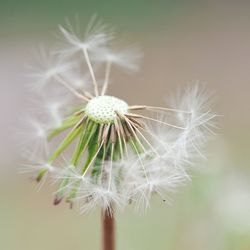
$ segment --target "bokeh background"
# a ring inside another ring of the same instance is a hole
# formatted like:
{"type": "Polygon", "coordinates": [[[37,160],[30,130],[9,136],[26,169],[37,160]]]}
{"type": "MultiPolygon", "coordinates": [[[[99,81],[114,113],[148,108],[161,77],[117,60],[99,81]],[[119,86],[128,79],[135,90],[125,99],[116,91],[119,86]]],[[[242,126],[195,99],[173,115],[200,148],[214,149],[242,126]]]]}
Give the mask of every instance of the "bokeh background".
{"type": "Polygon", "coordinates": [[[63,205],[55,208],[52,204],[53,187],[45,187],[38,193],[36,183],[31,182],[28,176],[18,175],[19,160],[18,151],[15,140],[15,132],[27,112],[29,95],[25,86],[24,65],[31,61],[33,48],[43,43],[49,46],[54,44],[54,36],[59,24],[64,24],[65,16],[73,20],[78,14],[84,27],[94,13],[109,24],[114,25],[119,33],[123,34],[126,41],[139,43],[145,52],[144,60],[140,72],[134,75],[127,75],[119,72],[115,73],[111,92],[132,102],[156,105],[163,105],[167,96],[177,89],[185,86],[196,80],[206,83],[208,89],[215,92],[217,97],[214,109],[223,116],[218,118],[218,135],[207,147],[208,160],[201,161],[192,172],[192,181],[175,195],[172,204],[168,206],[160,200],[153,200],[151,208],[146,215],[138,215],[128,210],[121,214],[117,214],[117,250],[187,250],[250,250],[250,242],[250,88],[250,2],[241,0],[205,0],[201,1],[159,0],[154,1],[146,0],[122,1],[70,0],[39,1],[29,0],[0,0],[0,162],[0,250],[54,250],[81,249],[94,250],[100,248],[100,216],[98,210],[90,215],[80,215],[63,205]]]}

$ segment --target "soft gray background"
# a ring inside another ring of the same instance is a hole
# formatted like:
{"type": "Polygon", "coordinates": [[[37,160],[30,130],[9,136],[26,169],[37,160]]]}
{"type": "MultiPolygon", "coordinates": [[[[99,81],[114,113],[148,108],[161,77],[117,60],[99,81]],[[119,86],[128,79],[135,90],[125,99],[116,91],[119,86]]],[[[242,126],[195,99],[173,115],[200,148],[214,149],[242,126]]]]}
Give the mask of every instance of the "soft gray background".
{"type": "Polygon", "coordinates": [[[206,82],[208,89],[216,92],[217,98],[215,108],[216,112],[224,115],[218,119],[219,128],[218,137],[207,147],[208,161],[200,162],[201,167],[192,171],[193,182],[184,187],[175,196],[171,206],[167,206],[159,200],[153,200],[151,210],[143,217],[128,211],[117,215],[118,250],[147,250],[151,249],[164,250],[168,249],[181,250],[187,249],[200,250],[250,250],[250,189],[249,178],[250,104],[249,100],[250,84],[249,64],[250,58],[250,3],[246,1],[117,1],[19,1],[0,1],[0,133],[0,248],[6,250],[99,249],[99,210],[90,215],[79,215],[74,211],[68,210],[66,205],[53,207],[52,200],[53,187],[45,187],[38,193],[36,183],[29,182],[29,177],[18,174],[20,148],[18,146],[16,135],[20,122],[26,114],[30,97],[25,86],[27,80],[24,76],[25,64],[31,61],[31,49],[42,43],[53,45],[54,37],[53,33],[57,31],[57,25],[63,23],[65,17],[73,18],[78,13],[84,25],[94,13],[98,13],[101,18],[117,28],[124,35],[126,42],[137,42],[142,45],[145,55],[141,71],[135,75],[127,75],[120,72],[113,73],[113,84],[110,92],[134,103],[145,103],[155,105],[164,105],[164,100],[174,90],[195,80],[206,82]]]}

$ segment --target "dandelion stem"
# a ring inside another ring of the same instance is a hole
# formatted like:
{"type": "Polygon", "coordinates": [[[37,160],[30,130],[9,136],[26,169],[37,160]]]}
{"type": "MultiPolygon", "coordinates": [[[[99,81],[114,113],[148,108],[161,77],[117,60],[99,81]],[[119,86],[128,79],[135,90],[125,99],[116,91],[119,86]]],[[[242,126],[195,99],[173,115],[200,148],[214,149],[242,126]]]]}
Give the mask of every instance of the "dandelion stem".
{"type": "Polygon", "coordinates": [[[104,209],[102,212],[101,221],[102,219],[102,235],[103,241],[102,250],[115,250],[115,227],[113,211],[109,211],[113,209],[111,208],[109,209],[104,209]]]}
{"type": "Polygon", "coordinates": [[[92,65],[90,61],[87,49],[84,46],[83,50],[84,56],[89,69],[90,74],[92,78],[94,87],[95,95],[97,96],[99,95],[97,82],[95,76],[92,65]]]}

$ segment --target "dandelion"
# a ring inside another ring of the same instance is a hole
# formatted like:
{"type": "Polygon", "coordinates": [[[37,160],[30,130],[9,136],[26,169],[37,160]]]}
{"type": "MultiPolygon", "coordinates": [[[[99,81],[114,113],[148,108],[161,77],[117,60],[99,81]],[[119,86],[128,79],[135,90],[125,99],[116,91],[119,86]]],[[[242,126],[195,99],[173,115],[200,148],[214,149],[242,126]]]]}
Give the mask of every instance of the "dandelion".
{"type": "MultiPolygon", "coordinates": [[[[170,107],[158,107],[136,103],[132,105],[121,99],[107,94],[112,67],[116,65],[127,70],[134,70],[138,68],[138,63],[142,53],[133,46],[118,50],[111,47],[114,41],[114,34],[99,22],[96,26],[92,21],[84,36],[78,37],[69,23],[67,28],[60,26],[60,31],[65,42],[62,48],[57,49],[55,53],[49,53],[49,64],[43,72],[35,72],[32,76],[36,78],[35,84],[43,85],[39,90],[51,94],[50,89],[57,89],[60,94],[61,101],[53,101],[52,104],[46,103],[46,108],[52,116],[49,123],[44,130],[39,130],[41,125],[33,124],[38,128],[36,144],[41,141],[49,155],[45,162],[37,165],[37,182],[50,177],[58,184],[58,189],[55,193],[54,205],[59,204],[63,199],[71,205],[76,204],[82,212],[88,212],[98,207],[102,209],[104,233],[104,249],[114,250],[113,235],[106,235],[113,231],[113,214],[116,209],[123,209],[127,206],[134,206],[137,211],[145,211],[150,205],[150,199],[152,195],[158,195],[162,201],[168,200],[168,195],[173,192],[189,178],[188,169],[192,164],[194,157],[201,155],[201,147],[212,133],[214,115],[207,104],[209,100],[203,90],[196,84],[180,94],[170,107]],[[70,160],[62,167],[55,167],[66,152],[70,155],[70,160]],[[98,78],[97,71],[103,68],[102,80],[98,78]],[[72,106],[65,102],[72,99],[72,106]],[[68,112],[61,112],[63,107],[68,112]]],[[[28,154],[33,158],[40,151],[36,145],[33,153],[28,154]]],[[[31,169],[34,170],[35,164],[31,164],[31,169]]]]}

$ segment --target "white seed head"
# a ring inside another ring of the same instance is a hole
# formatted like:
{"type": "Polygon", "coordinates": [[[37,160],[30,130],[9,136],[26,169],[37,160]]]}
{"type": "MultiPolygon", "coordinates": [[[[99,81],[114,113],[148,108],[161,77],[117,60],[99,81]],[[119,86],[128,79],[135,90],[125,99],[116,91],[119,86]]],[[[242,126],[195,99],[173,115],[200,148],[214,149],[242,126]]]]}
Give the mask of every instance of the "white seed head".
{"type": "Polygon", "coordinates": [[[100,124],[113,123],[117,115],[116,112],[120,113],[121,114],[126,114],[128,111],[128,104],[122,100],[118,98],[111,96],[99,96],[90,100],[86,106],[85,111],[86,115],[92,120],[100,124]]]}
{"type": "Polygon", "coordinates": [[[25,145],[29,162],[22,171],[38,170],[36,180],[40,181],[50,177],[60,185],[55,195],[54,204],[58,204],[64,199],[71,204],[77,202],[82,212],[90,211],[98,206],[111,211],[113,207],[121,209],[132,203],[137,210],[144,210],[150,206],[150,199],[152,195],[157,195],[164,201],[168,200],[168,195],[172,193],[182,184],[189,180],[189,168],[197,156],[203,156],[201,147],[213,132],[214,125],[213,120],[215,116],[210,109],[210,96],[196,85],[179,94],[170,107],[158,107],[134,104],[129,105],[123,100],[106,94],[110,83],[110,76],[114,65],[125,69],[134,70],[138,68],[140,53],[133,47],[117,50],[113,48],[114,35],[104,24],[91,22],[84,36],[78,36],[69,23],[67,29],[59,26],[65,41],[63,48],[47,55],[43,49],[41,56],[46,65],[42,71],[36,69],[32,76],[36,77],[41,87],[37,92],[42,93],[42,98],[48,119],[40,118],[40,109],[38,115],[40,122],[30,121],[27,127],[28,133],[22,133],[22,144],[28,140],[32,151],[25,145]],[[70,161],[66,161],[63,154],[67,149],[70,153],[70,161]],[[76,143],[74,153],[69,149],[76,143]],[[66,136],[60,143],[60,134],[66,136]],[[72,106],[68,105],[68,101],[72,101],[72,106]]]}

